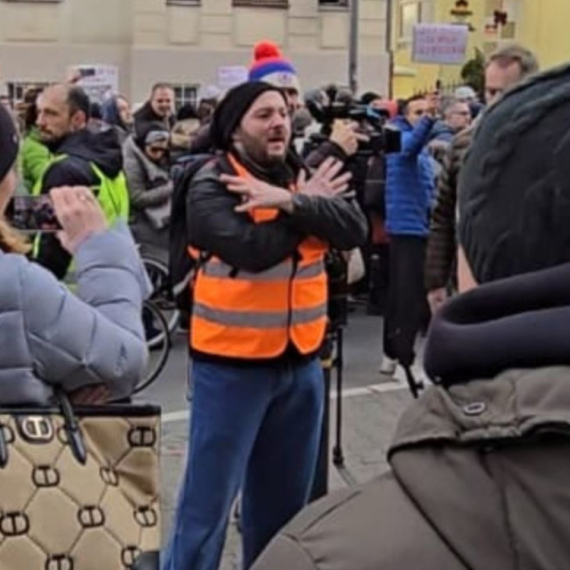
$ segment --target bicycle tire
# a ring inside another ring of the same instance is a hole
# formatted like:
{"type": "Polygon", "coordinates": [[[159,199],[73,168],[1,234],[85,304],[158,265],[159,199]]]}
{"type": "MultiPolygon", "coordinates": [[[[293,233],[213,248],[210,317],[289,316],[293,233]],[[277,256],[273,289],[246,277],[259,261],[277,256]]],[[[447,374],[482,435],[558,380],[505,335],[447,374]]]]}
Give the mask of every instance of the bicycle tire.
{"type": "MultiPolygon", "coordinates": [[[[164,344],[159,348],[160,352],[150,370],[146,372],[145,377],[135,387],[133,394],[138,394],[152,385],[160,375],[164,369],[168,360],[171,349],[171,341],[167,322],[163,314],[153,301],[145,301],[143,304],[143,311],[149,311],[153,318],[152,325],[157,325],[161,331],[158,336],[164,344]]],[[[157,356],[157,352],[154,350],[158,345],[158,341],[154,336],[151,342],[147,341],[147,346],[152,352],[151,356],[157,356]]]]}
{"type": "Polygon", "coordinates": [[[169,270],[165,263],[154,257],[149,256],[147,257],[143,255],[142,260],[154,290],[151,300],[155,302],[164,315],[168,324],[169,333],[172,334],[176,329],[178,325],[180,316],[180,312],[176,307],[172,294],[169,277],[169,270]]]}

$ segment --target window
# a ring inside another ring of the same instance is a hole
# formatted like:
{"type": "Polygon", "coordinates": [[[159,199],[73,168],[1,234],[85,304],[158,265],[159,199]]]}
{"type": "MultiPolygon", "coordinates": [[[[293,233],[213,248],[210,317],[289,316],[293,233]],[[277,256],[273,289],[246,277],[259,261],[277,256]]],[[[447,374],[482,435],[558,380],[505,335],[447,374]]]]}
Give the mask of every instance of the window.
{"type": "Polygon", "coordinates": [[[232,4],[236,7],[240,7],[244,6],[249,7],[255,7],[278,8],[288,8],[288,0],[233,0],[232,4]]]}
{"type": "Polygon", "coordinates": [[[168,5],[181,6],[200,6],[201,2],[201,0],[166,0],[166,4],[168,5]]]}
{"type": "Polygon", "coordinates": [[[198,90],[199,86],[195,84],[173,84],[172,87],[174,91],[175,99],[175,107],[177,111],[186,103],[190,103],[195,106],[197,105],[198,94],[198,90]]]}
{"type": "Polygon", "coordinates": [[[345,8],[349,6],[349,0],[319,0],[319,7],[340,7],[345,8]]]}
{"type": "Polygon", "coordinates": [[[7,85],[8,92],[8,96],[12,104],[16,104],[22,101],[27,90],[34,88],[42,89],[48,86],[50,84],[47,82],[8,82],[7,85]]]}
{"type": "Polygon", "coordinates": [[[511,40],[516,39],[517,33],[517,22],[519,18],[519,13],[520,3],[512,0],[486,0],[485,9],[485,33],[490,42],[500,40],[511,40]]]}
{"type": "Polygon", "coordinates": [[[4,0],[5,2],[18,3],[59,3],[63,1],[61,0],[4,0]]]}
{"type": "Polygon", "coordinates": [[[287,8],[289,5],[289,0],[233,0],[232,4],[237,7],[244,6],[255,6],[259,8],[287,8]]]}
{"type": "Polygon", "coordinates": [[[406,1],[400,3],[399,12],[398,40],[401,42],[408,42],[412,40],[414,26],[422,21],[421,3],[418,1],[406,1]]]}

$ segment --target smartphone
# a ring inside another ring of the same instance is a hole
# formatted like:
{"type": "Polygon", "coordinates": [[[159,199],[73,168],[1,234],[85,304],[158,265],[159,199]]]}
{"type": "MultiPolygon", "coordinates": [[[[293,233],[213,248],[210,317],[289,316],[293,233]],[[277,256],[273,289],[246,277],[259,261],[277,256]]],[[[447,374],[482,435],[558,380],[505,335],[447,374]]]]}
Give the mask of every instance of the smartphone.
{"type": "Polygon", "coordinates": [[[56,232],[62,229],[60,224],[56,216],[50,197],[46,194],[41,196],[15,196],[9,202],[5,214],[6,218],[13,227],[18,230],[24,232],[56,232]]]}

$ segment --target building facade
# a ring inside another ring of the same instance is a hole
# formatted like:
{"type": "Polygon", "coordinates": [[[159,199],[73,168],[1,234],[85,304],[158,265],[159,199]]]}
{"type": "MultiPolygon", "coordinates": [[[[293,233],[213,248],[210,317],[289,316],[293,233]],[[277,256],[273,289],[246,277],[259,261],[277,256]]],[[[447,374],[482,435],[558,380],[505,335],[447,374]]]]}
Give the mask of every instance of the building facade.
{"type": "Polygon", "coordinates": [[[444,87],[460,83],[461,66],[443,66],[419,64],[412,60],[412,32],[414,24],[422,22],[441,23],[466,23],[470,28],[467,59],[474,57],[476,47],[487,55],[503,44],[518,42],[535,52],[544,68],[568,61],[570,52],[570,34],[566,31],[570,17],[570,2],[564,0],[392,0],[392,47],[394,54],[394,65],[393,88],[396,96],[406,97],[416,92],[433,89],[438,79],[444,87]]]}
{"type": "MultiPolygon", "coordinates": [[[[105,65],[118,69],[119,89],[135,102],[144,101],[154,82],[169,82],[175,86],[178,102],[193,100],[201,87],[218,83],[223,69],[229,66],[247,66],[251,63],[253,45],[260,40],[273,40],[281,46],[286,56],[296,65],[304,89],[335,83],[348,85],[348,53],[350,34],[350,12],[347,0],[0,0],[0,81],[16,99],[26,85],[62,80],[72,65],[105,65]]],[[[378,90],[385,94],[389,81],[389,59],[387,55],[387,0],[359,0],[359,85],[362,90],[378,90]]]]}

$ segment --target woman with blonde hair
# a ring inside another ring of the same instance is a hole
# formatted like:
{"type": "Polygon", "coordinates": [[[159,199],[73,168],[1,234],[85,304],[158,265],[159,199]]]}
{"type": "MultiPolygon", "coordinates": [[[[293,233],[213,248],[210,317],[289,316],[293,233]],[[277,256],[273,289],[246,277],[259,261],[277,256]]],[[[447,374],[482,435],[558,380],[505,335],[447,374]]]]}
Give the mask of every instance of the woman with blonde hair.
{"type": "Polygon", "coordinates": [[[127,397],[144,370],[147,354],[141,318],[142,300],[149,293],[148,283],[134,244],[125,224],[109,229],[99,205],[88,188],[69,187],[54,189],[50,194],[55,212],[63,230],[58,235],[64,248],[74,256],[77,270],[78,294],[73,294],[47,271],[25,257],[28,247],[27,241],[9,225],[4,214],[17,183],[15,168],[19,144],[13,121],[5,110],[0,107],[0,405],[18,404],[49,405],[56,387],[63,389],[76,403],[85,404],[103,403],[110,398],[127,397]]]}

